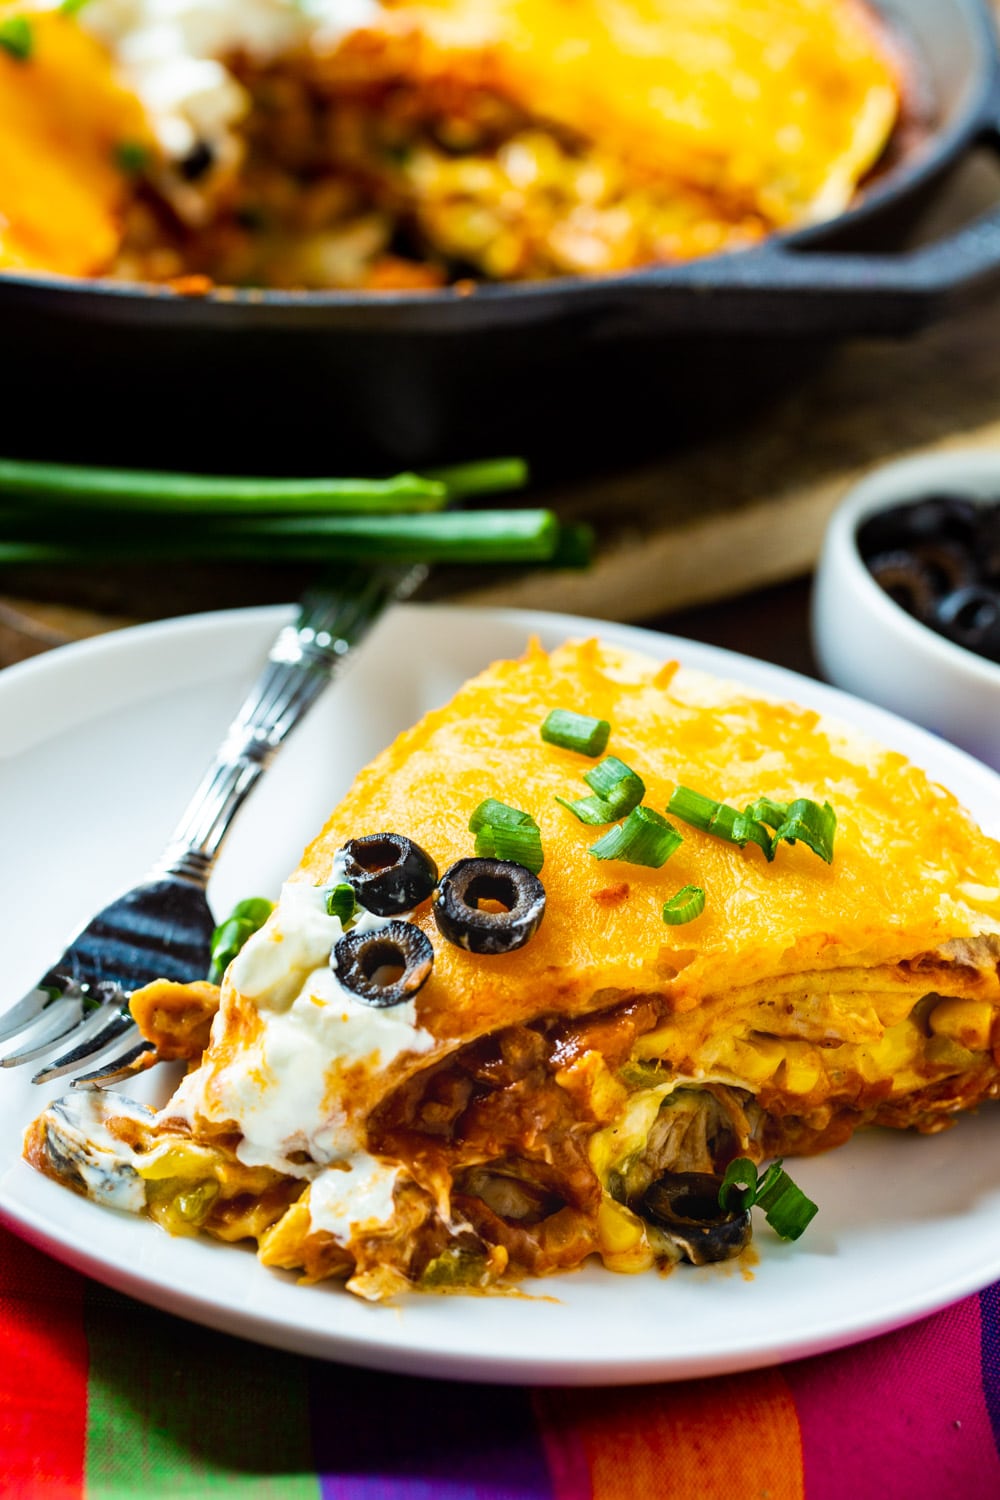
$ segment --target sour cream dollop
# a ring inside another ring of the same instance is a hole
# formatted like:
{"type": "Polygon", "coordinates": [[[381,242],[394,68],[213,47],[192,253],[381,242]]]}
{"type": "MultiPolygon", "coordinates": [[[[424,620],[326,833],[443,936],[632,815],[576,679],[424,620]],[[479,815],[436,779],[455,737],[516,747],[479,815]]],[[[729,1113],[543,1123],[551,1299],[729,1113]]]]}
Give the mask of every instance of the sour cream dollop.
{"type": "MultiPolygon", "coordinates": [[[[357,1065],[367,1071],[383,1069],[405,1053],[426,1053],[436,1040],[418,1024],[415,1000],[384,1008],[368,1006],[339,983],[329,955],[344,930],[339,918],[326,914],[324,890],[293,882],[287,885],[269,922],[250,939],[232,966],[229,979],[244,1001],[251,1001],[260,1022],[258,1033],[222,1064],[205,1064],[185,1078],[162,1115],[234,1122],[243,1135],[236,1154],[246,1166],[265,1166],[311,1182],[323,1176],[314,1210],[324,1227],[346,1224],[358,1191],[362,1194],[361,1218],[384,1218],[391,1207],[391,1188],[396,1175],[369,1155],[350,1117],[343,1091],[345,1070],[357,1065]]],[[[356,925],[370,931],[387,924],[388,919],[363,913],[356,925]]]]}

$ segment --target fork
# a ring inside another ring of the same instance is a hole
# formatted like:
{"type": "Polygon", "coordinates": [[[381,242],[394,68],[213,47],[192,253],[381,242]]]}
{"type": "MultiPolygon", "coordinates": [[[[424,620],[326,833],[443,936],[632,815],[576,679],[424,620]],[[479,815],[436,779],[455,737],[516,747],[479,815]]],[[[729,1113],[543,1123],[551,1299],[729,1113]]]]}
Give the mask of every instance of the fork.
{"type": "Polygon", "coordinates": [[[14,1041],[15,1049],[0,1056],[0,1066],[11,1067],[37,1060],[58,1042],[73,1044],[33,1076],[37,1084],[83,1067],[118,1042],[114,1056],[105,1066],[72,1081],[75,1087],[114,1082],[154,1062],[155,1045],[143,1039],[128,1010],[131,991],[157,978],[187,981],[204,978],[209,969],[214,921],[206,895],[207,884],[225,839],[245,801],[290,733],[300,722],[389,603],[409,596],[427,575],[424,567],[357,568],[346,570],[331,586],[305,594],[296,621],[280,630],[264,668],[249,691],[163,853],[144,880],[91,918],[26,996],[0,1017],[0,1044],[14,1041]]]}

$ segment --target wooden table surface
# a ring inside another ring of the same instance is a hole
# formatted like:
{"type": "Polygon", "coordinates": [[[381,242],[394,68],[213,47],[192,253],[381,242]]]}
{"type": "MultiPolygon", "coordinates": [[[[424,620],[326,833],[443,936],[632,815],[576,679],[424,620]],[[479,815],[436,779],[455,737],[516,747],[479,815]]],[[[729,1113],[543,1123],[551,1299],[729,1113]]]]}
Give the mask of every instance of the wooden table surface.
{"type": "MultiPolygon", "coordinates": [[[[847,486],[874,464],[894,457],[948,446],[1000,444],[1000,298],[994,298],[908,342],[856,341],[843,347],[795,388],[744,420],[652,461],[633,466],[623,452],[620,469],[530,491],[529,503],[553,503],[566,517],[591,522],[599,535],[596,565],[586,573],[437,571],[423,596],[551,609],[612,619],[671,624],[678,611],[740,596],[807,575],[815,561],[826,521],[847,486]]],[[[288,600],[299,595],[308,575],[303,569],[258,566],[9,570],[0,579],[0,666],[120,624],[221,607],[288,600]]],[[[955,175],[921,231],[927,239],[994,202],[1000,194],[998,168],[975,157],[955,175]]],[[[799,593],[794,625],[802,644],[789,643],[789,665],[804,665],[805,594],[799,593]]],[[[743,603],[733,613],[694,614],[698,630],[711,630],[713,618],[739,620],[752,606],[743,603]]],[[[746,633],[736,627],[733,643],[747,650],[746,633]]],[[[763,595],[775,619],[779,595],[763,595]]]]}

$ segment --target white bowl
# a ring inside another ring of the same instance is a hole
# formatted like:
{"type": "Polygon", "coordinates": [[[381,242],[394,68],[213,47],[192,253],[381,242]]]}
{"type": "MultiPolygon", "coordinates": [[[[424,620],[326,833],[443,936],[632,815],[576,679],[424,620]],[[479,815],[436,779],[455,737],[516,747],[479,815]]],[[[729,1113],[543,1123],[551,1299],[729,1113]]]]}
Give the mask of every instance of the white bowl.
{"type": "Polygon", "coordinates": [[[862,522],[879,510],[937,493],[955,494],[981,504],[1000,496],[1000,451],[961,451],[908,459],[878,469],[850,491],[828,524],[811,604],[814,648],[823,674],[834,684],[912,720],[968,750],[988,764],[1000,769],[1000,666],[943,638],[908,614],[873,580],[857,547],[857,531],[862,522]]]}

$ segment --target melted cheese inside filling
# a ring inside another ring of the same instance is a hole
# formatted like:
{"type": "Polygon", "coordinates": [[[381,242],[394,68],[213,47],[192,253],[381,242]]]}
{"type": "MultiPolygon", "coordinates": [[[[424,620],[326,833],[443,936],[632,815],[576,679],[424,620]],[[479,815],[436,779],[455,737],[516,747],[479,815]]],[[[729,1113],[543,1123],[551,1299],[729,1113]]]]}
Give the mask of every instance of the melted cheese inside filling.
{"type": "Polygon", "coordinates": [[[120,216],[131,186],[115,161],[115,146],[124,141],[140,143],[149,138],[145,112],[138,98],[124,87],[111,60],[99,43],[66,17],[44,15],[31,18],[33,45],[30,59],[22,62],[0,47],[0,270],[43,270],[69,275],[99,274],[116,254],[120,237],[120,216]]]}

